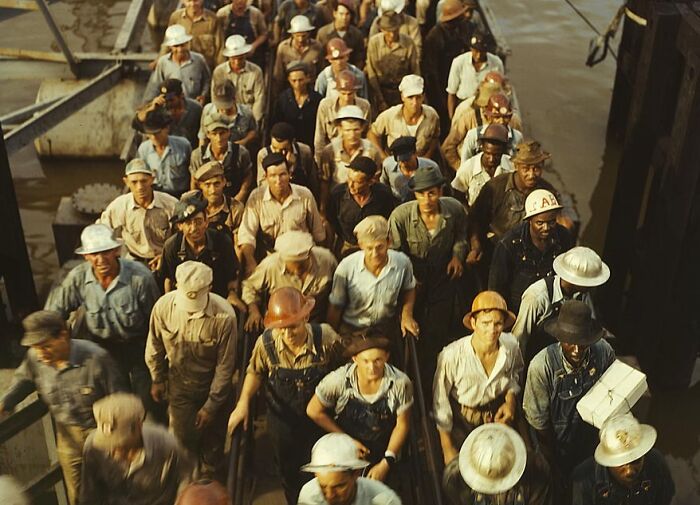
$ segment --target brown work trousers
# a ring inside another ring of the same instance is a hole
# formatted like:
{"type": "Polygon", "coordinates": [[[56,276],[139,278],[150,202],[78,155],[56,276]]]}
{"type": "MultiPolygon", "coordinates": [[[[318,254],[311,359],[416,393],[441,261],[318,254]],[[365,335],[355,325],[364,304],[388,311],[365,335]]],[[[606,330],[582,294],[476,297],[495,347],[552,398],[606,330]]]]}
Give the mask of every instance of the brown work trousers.
{"type": "Polygon", "coordinates": [[[85,441],[92,430],[83,428],[79,426],[56,423],[57,449],[58,460],[62,470],[66,490],[70,504],[75,505],[79,494],[81,475],[83,448],[85,441]]]}

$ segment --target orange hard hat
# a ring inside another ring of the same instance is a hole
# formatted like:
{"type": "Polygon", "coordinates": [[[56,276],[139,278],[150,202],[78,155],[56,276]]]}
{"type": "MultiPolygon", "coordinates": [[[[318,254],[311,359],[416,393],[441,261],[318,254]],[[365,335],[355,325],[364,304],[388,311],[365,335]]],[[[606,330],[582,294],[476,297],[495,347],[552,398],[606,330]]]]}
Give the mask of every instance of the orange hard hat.
{"type": "Polygon", "coordinates": [[[508,138],[509,133],[508,129],[504,126],[499,124],[492,123],[487,126],[479,137],[480,142],[486,141],[493,142],[501,144],[507,144],[509,139],[508,138]]]}
{"type": "Polygon", "coordinates": [[[473,301],[471,311],[464,316],[463,321],[464,326],[472,330],[471,318],[481,311],[488,310],[499,310],[505,315],[504,328],[508,329],[514,324],[516,317],[512,312],[508,310],[506,301],[498,292],[492,291],[483,291],[477,295],[473,301]]]}
{"type": "Polygon", "coordinates": [[[200,481],[189,484],[180,494],[175,505],[231,505],[231,501],[226,490],[223,485],[215,481],[200,481]]]}
{"type": "Polygon", "coordinates": [[[497,71],[489,71],[483,78],[482,82],[491,82],[496,83],[504,87],[507,81],[504,75],[497,71]]]}
{"type": "Polygon", "coordinates": [[[339,72],[336,81],[336,90],[341,91],[355,91],[358,89],[357,80],[355,76],[351,71],[346,69],[339,72]]]}
{"type": "Polygon", "coordinates": [[[487,115],[492,116],[512,116],[512,110],[509,98],[505,94],[501,93],[495,93],[489,97],[486,107],[486,111],[487,115]]]}
{"type": "Polygon", "coordinates": [[[305,297],[298,289],[291,287],[284,287],[276,290],[272,293],[269,300],[267,312],[264,321],[265,328],[281,328],[294,326],[305,320],[315,305],[315,301],[313,297],[305,297]]]}
{"type": "Polygon", "coordinates": [[[344,40],[340,38],[336,37],[329,40],[326,47],[326,58],[330,60],[333,59],[341,58],[348,55],[352,52],[352,49],[348,48],[344,40]]]}

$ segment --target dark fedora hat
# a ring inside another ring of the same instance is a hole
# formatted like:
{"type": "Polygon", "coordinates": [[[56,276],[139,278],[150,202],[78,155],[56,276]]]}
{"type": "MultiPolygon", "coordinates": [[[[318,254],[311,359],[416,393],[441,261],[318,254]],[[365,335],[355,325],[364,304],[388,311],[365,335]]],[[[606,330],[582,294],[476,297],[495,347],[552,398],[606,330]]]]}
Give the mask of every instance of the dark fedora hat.
{"type": "Polygon", "coordinates": [[[445,179],[437,166],[419,166],[412,178],[407,183],[408,187],[411,191],[418,192],[432,188],[441,186],[445,183],[445,179]]]}
{"type": "Polygon", "coordinates": [[[586,303],[578,300],[567,300],[562,305],[556,320],[551,320],[545,323],[544,329],[548,333],[554,336],[559,342],[568,344],[579,345],[591,345],[598,341],[602,336],[604,331],[599,322],[592,318],[591,309],[586,303]]]}

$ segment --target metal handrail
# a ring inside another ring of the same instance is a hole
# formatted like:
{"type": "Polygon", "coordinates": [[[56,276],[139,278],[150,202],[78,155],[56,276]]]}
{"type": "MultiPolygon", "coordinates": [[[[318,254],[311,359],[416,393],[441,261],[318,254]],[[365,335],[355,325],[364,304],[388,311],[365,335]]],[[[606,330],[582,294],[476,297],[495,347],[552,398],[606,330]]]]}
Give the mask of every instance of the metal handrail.
{"type": "Polygon", "coordinates": [[[428,467],[429,481],[430,487],[434,493],[429,502],[438,505],[442,505],[442,492],[438,469],[435,459],[435,454],[433,432],[428,423],[428,413],[423,392],[423,385],[418,362],[418,356],[416,348],[416,338],[413,334],[409,333],[405,336],[405,369],[411,372],[414,385],[415,404],[417,404],[420,423],[428,467]]]}

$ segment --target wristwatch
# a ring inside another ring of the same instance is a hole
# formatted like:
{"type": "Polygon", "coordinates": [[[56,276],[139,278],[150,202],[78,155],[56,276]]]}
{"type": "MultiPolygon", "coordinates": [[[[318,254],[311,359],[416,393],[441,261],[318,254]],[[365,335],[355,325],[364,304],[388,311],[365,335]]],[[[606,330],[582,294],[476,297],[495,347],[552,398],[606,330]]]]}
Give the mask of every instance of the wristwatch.
{"type": "Polygon", "coordinates": [[[391,468],[395,465],[396,461],[396,456],[394,452],[389,450],[387,450],[384,455],[384,458],[387,462],[390,468],[391,468]]]}

